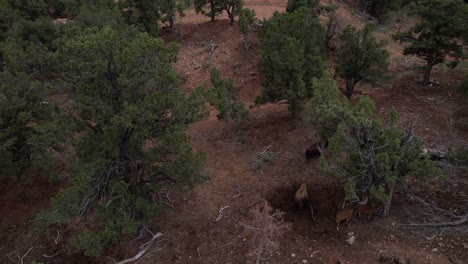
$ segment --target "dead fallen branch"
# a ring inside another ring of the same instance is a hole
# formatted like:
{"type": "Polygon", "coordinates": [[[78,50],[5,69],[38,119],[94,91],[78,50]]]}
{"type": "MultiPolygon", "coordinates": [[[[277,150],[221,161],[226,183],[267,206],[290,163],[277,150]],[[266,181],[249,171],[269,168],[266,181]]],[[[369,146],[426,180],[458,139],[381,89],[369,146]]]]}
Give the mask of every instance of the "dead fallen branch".
{"type": "Polygon", "coordinates": [[[154,234],[145,227],[146,231],[150,233],[152,236],[152,238],[148,241],[144,243],[144,244],[140,246],[141,251],[137,253],[134,257],[123,260],[124,261],[117,262],[117,264],[123,264],[133,262],[139,260],[151,247],[156,239],[164,235],[162,234],[164,233],[157,232],[159,233],[154,234]]]}
{"type": "Polygon", "coordinates": [[[256,153],[257,156],[260,156],[266,153],[272,146],[273,145],[270,145],[266,147],[263,151],[256,153]]]}
{"type": "Polygon", "coordinates": [[[455,215],[452,211],[443,209],[436,206],[425,201],[421,198],[415,195],[410,191],[406,190],[407,195],[422,205],[422,212],[418,215],[420,223],[398,224],[396,225],[402,226],[441,227],[457,226],[464,224],[468,222],[468,211],[463,215],[455,215]]]}
{"type": "Polygon", "coordinates": [[[308,200],[307,202],[311,211],[311,215],[314,222],[316,222],[316,220],[314,216],[314,211],[312,205],[308,200]]]}
{"type": "Polygon", "coordinates": [[[244,227],[246,232],[250,235],[252,245],[254,249],[253,253],[256,257],[256,262],[257,264],[271,256],[272,253],[279,245],[277,240],[288,230],[292,227],[283,221],[284,212],[273,209],[266,201],[263,201],[249,211],[253,218],[250,224],[240,222],[244,227]]]}
{"type": "Polygon", "coordinates": [[[237,194],[235,195],[230,196],[229,201],[230,202],[234,199],[240,197],[245,193],[245,189],[243,189],[241,185],[238,185],[236,188],[237,194]]]}
{"type": "Polygon", "coordinates": [[[61,252],[62,251],[64,250],[60,250],[58,251],[54,254],[53,255],[49,255],[43,254],[42,256],[46,258],[52,258],[58,256],[61,252]]]}
{"type": "Polygon", "coordinates": [[[21,257],[18,255],[17,256],[19,260],[19,262],[20,264],[24,264],[24,259],[30,252],[33,248],[34,247],[30,247],[28,251],[21,257]]]}
{"type": "Polygon", "coordinates": [[[235,242],[236,240],[240,238],[240,236],[236,236],[236,237],[231,240],[231,241],[224,245],[214,248],[214,250],[217,250],[228,246],[235,242]]]}
{"type": "Polygon", "coordinates": [[[223,208],[222,206],[218,212],[218,216],[214,222],[217,222],[222,219],[222,218],[224,214],[223,210],[224,211],[226,209],[230,207],[231,206],[224,206],[223,208]]]}
{"type": "Polygon", "coordinates": [[[60,237],[60,233],[58,228],[57,230],[57,237],[55,238],[54,239],[55,244],[58,244],[58,240],[60,237]]]}
{"type": "Polygon", "coordinates": [[[464,214],[466,215],[461,216],[459,220],[447,222],[436,223],[432,223],[406,224],[397,224],[400,226],[418,226],[437,227],[456,226],[461,225],[467,222],[468,222],[468,214],[464,214]]]}

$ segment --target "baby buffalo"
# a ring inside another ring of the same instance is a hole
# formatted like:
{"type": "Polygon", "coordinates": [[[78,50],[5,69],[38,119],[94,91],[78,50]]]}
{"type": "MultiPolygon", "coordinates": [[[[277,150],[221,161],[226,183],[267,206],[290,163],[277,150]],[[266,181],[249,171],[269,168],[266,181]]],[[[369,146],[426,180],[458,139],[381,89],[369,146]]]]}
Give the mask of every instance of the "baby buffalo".
{"type": "Polygon", "coordinates": [[[308,202],[308,194],[307,185],[306,183],[302,183],[299,189],[296,191],[295,196],[295,200],[297,204],[298,209],[301,210],[303,209],[305,203],[308,202]]]}

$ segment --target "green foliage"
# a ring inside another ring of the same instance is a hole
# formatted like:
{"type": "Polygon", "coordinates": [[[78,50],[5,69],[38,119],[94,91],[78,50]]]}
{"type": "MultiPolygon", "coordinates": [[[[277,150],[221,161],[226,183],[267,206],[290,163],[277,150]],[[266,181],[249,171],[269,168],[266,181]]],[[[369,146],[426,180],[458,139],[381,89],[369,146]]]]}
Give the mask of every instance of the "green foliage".
{"type": "Polygon", "coordinates": [[[249,40],[249,34],[251,30],[252,23],[254,22],[255,17],[255,13],[254,9],[242,8],[239,13],[238,28],[240,33],[241,32],[244,36],[244,47],[246,51],[248,51],[251,45],[250,41],[249,40]]]}
{"type": "Polygon", "coordinates": [[[462,82],[458,88],[458,90],[464,94],[468,94],[468,72],[467,75],[466,73],[462,82]]]}
{"type": "Polygon", "coordinates": [[[238,125],[248,117],[248,110],[244,106],[243,102],[237,101],[237,91],[232,79],[222,79],[221,74],[219,70],[213,68],[211,71],[211,79],[212,86],[207,93],[208,101],[219,111],[216,117],[220,120],[224,120],[226,121],[232,119],[238,125]]]}
{"type": "MultiPolygon", "coordinates": [[[[73,22],[66,25],[73,27],[77,26],[81,28],[94,27],[92,26],[99,27],[106,26],[114,28],[118,28],[125,27],[125,20],[119,9],[115,6],[113,2],[105,1],[98,1],[95,3],[84,3],[80,5],[75,18],[73,22]]],[[[141,32],[145,30],[145,28],[141,28],[141,32]]]]}
{"type": "Polygon", "coordinates": [[[274,161],[274,157],[272,153],[267,151],[263,152],[254,156],[253,157],[251,161],[251,166],[255,171],[262,170],[266,165],[271,163],[274,161]]]}
{"type": "Polygon", "coordinates": [[[388,12],[399,9],[402,5],[404,1],[398,0],[359,0],[359,4],[373,16],[379,19],[380,23],[381,22],[387,18],[388,12]]]}
{"type": "Polygon", "coordinates": [[[243,4],[243,0],[194,0],[194,7],[197,14],[201,13],[202,14],[211,18],[211,21],[214,21],[216,16],[220,15],[224,11],[226,11],[230,20],[230,24],[233,25],[234,23],[234,17],[238,15],[240,10],[242,9],[243,4]]]}
{"type": "Polygon", "coordinates": [[[461,165],[465,166],[468,165],[468,147],[466,146],[461,146],[463,147],[453,148],[449,148],[448,154],[447,155],[447,159],[452,163],[457,165],[461,165]]]}
{"type": "Polygon", "coordinates": [[[377,41],[372,35],[374,28],[372,25],[366,25],[363,30],[358,30],[352,26],[348,25],[339,38],[345,43],[338,49],[336,60],[336,74],[345,80],[346,84],[346,90],[345,95],[349,98],[351,98],[355,86],[362,81],[375,83],[384,79],[389,64],[388,61],[389,54],[384,47],[385,47],[386,43],[385,41],[377,41]]]}
{"type": "Polygon", "coordinates": [[[45,129],[46,124],[52,120],[54,107],[45,102],[45,94],[40,84],[31,80],[26,74],[20,73],[15,76],[5,72],[0,74],[0,176],[8,176],[12,177],[16,176],[21,179],[26,169],[30,167],[34,161],[40,159],[41,155],[49,145],[38,141],[45,129]]]}
{"type": "Polygon", "coordinates": [[[200,153],[193,153],[185,133],[187,124],[207,116],[203,89],[197,89],[188,95],[179,88],[179,78],[170,65],[176,60],[177,49],[176,45],[166,45],[163,40],[128,28],[116,29],[104,26],[88,28],[83,30],[69,29],[57,42],[58,49],[54,58],[64,82],[74,90],[75,105],[73,115],[78,117],[73,144],[77,159],[70,173],[73,179],[53,200],[51,209],[40,216],[47,223],[66,223],[73,216],[87,217],[90,213],[97,213],[98,223],[75,238],[74,245],[89,255],[98,255],[103,248],[117,241],[121,234],[135,233],[137,225],[154,216],[157,209],[153,206],[152,195],[161,184],[176,183],[190,186],[204,179],[203,167],[204,155],[200,153]],[[146,147],[150,139],[152,147],[146,147]]]}
{"type": "Polygon", "coordinates": [[[360,197],[367,196],[386,205],[385,215],[388,214],[395,187],[405,176],[410,175],[425,178],[438,175],[440,173],[427,155],[423,154],[421,142],[415,137],[409,125],[404,127],[399,125],[398,114],[392,110],[385,121],[373,118],[375,108],[375,104],[370,98],[366,97],[361,100],[352,108],[346,100],[339,98],[337,88],[334,84],[330,73],[325,72],[323,79],[315,80],[315,93],[307,107],[307,120],[316,126],[321,136],[330,140],[331,157],[326,156],[321,162],[321,166],[325,173],[337,175],[342,178],[346,197],[352,201],[360,197]]]}
{"type": "Polygon", "coordinates": [[[35,79],[43,79],[47,78],[48,72],[48,62],[49,52],[53,47],[53,42],[57,35],[55,28],[50,19],[46,17],[42,17],[32,21],[21,18],[17,18],[11,25],[4,41],[0,43],[0,52],[5,62],[5,67],[14,72],[23,72],[29,74],[35,79]]]}
{"type": "Polygon", "coordinates": [[[468,34],[466,28],[466,21],[468,21],[468,4],[461,0],[414,0],[410,6],[410,14],[417,15],[420,19],[415,26],[411,27],[408,31],[398,33],[393,37],[397,40],[404,43],[408,43],[403,52],[404,55],[415,55],[426,61],[424,76],[424,83],[429,85],[431,72],[434,65],[444,62],[447,57],[453,58],[455,63],[451,64],[456,67],[456,63],[463,55],[463,48],[464,42],[468,41],[468,34]]]}
{"type": "Polygon", "coordinates": [[[280,13],[276,12],[270,20],[266,21],[260,31],[260,36],[262,41],[261,48],[261,72],[266,79],[262,83],[264,87],[261,95],[255,99],[256,104],[263,104],[267,102],[274,102],[287,99],[294,123],[296,115],[302,111],[302,103],[313,95],[312,88],[312,78],[322,76],[324,68],[324,59],[326,55],[324,49],[324,31],[314,11],[308,8],[303,7],[291,13],[280,13]]]}
{"type": "Polygon", "coordinates": [[[314,9],[319,6],[320,1],[318,0],[288,0],[286,8],[286,12],[291,13],[301,8],[302,7],[307,7],[313,10],[314,9]]]}
{"type": "Polygon", "coordinates": [[[33,21],[41,17],[47,16],[48,15],[47,10],[47,5],[45,1],[43,0],[1,0],[8,2],[10,6],[14,9],[19,11],[20,16],[27,20],[33,20],[33,21]]]}
{"type": "Polygon", "coordinates": [[[255,10],[247,8],[244,8],[240,10],[239,15],[239,22],[238,20],[239,28],[239,32],[240,32],[245,35],[247,35],[250,31],[250,27],[254,20],[255,16],[255,10]]]}
{"type": "Polygon", "coordinates": [[[345,111],[349,108],[349,104],[347,100],[338,96],[340,92],[333,77],[332,73],[325,71],[321,79],[314,78],[312,87],[314,96],[306,103],[304,114],[305,123],[312,125],[315,129],[321,140],[325,141],[335,134],[339,124],[345,117],[345,111]]]}

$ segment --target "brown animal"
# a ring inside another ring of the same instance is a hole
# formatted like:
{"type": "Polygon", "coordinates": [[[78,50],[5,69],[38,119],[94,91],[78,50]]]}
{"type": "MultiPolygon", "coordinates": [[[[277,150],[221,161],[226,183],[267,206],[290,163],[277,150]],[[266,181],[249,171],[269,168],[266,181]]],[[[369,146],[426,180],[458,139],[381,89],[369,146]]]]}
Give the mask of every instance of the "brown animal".
{"type": "Polygon", "coordinates": [[[308,163],[310,159],[312,159],[316,157],[320,157],[322,154],[322,150],[328,147],[328,141],[326,141],[324,145],[322,145],[318,142],[307,148],[305,152],[306,162],[308,163]]]}
{"type": "Polygon", "coordinates": [[[308,202],[308,194],[307,185],[306,183],[302,183],[299,189],[296,191],[295,196],[295,200],[297,204],[298,209],[301,210],[303,209],[305,203],[308,202]]]}
{"type": "Polygon", "coordinates": [[[364,205],[358,205],[356,212],[357,215],[359,216],[363,216],[367,217],[367,219],[373,218],[378,212],[380,209],[378,206],[374,205],[366,204],[362,204],[364,205]]]}
{"type": "Polygon", "coordinates": [[[348,222],[349,219],[352,218],[354,211],[354,209],[346,209],[336,214],[336,223],[339,227],[339,224],[345,220],[348,222]]]}

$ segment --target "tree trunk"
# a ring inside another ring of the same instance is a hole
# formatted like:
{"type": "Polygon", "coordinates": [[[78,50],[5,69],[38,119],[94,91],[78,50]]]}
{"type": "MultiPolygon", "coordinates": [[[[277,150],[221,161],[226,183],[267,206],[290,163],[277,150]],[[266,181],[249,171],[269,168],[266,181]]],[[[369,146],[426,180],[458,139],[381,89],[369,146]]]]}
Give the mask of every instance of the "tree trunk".
{"type": "Polygon", "coordinates": [[[248,52],[249,52],[250,45],[248,37],[248,33],[244,35],[244,47],[247,53],[248,52]]]}
{"type": "Polygon", "coordinates": [[[433,65],[429,63],[428,63],[425,70],[423,80],[423,84],[425,85],[429,85],[430,83],[431,72],[433,67],[433,65]]]}
{"type": "Polygon", "coordinates": [[[391,205],[393,195],[394,191],[394,187],[393,185],[388,187],[389,189],[389,193],[388,200],[385,202],[384,207],[384,211],[382,216],[385,217],[389,216],[391,205]]]}
{"type": "Polygon", "coordinates": [[[353,93],[354,87],[355,86],[350,83],[348,81],[346,84],[346,91],[344,92],[345,96],[349,99],[347,100],[351,99],[353,93]]]}
{"type": "Polygon", "coordinates": [[[297,115],[296,111],[292,111],[291,114],[291,130],[295,130],[297,127],[297,115]]]}
{"type": "Polygon", "coordinates": [[[226,8],[226,11],[230,20],[230,25],[233,26],[234,24],[234,8],[236,7],[232,7],[231,11],[229,6],[228,6],[224,8],[226,8]]]}
{"type": "Polygon", "coordinates": [[[215,11],[214,4],[214,0],[212,0],[210,1],[211,15],[211,22],[214,22],[215,18],[215,11]]]}

